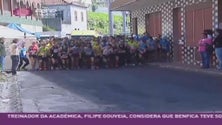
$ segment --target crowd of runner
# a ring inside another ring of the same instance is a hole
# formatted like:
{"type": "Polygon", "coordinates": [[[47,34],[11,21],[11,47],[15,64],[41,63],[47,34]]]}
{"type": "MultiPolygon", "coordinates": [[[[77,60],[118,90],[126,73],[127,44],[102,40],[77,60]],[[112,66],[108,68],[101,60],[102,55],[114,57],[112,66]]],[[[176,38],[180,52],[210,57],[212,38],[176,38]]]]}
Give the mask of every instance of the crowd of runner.
{"type": "Polygon", "coordinates": [[[33,42],[31,46],[27,49],[23,44],[20,54],[20,64],[17,70],[27,70],[26,67],[27,65],[31,64],[32,70],[54,70],[69,69],[71,70],[83,68],[95,69],[106,68],[116,68],[129,65],[138,65],[143,64],[149,61],[156,61],[154,60],[163,61],[169,61],[170,44],[166,37],[162,38],[159,34],[159,38],[152,38],[151,36],[144,34],[144,36],[127,38],[121,36],[115,37],[109,37],[87,38],[71,39],[65,38],[61,39],[57,38],[52,38],[33,42]]]}

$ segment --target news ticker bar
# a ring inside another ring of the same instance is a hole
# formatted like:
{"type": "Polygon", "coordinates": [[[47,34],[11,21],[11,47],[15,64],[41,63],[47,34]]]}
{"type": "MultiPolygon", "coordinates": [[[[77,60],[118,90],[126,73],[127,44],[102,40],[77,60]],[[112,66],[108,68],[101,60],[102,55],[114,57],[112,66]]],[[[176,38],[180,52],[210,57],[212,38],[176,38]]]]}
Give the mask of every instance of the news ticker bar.
{"type": "Polygon", "coordinates": [[[187,113],[189,114],[183,113],[175,113],[171,114],[171,113],[150,114],[132,113],[90,113],[11,113],[7,114],[0,114],[0,117],[3,117],[7,119],[222,119],[222,113],[187,113]]]}

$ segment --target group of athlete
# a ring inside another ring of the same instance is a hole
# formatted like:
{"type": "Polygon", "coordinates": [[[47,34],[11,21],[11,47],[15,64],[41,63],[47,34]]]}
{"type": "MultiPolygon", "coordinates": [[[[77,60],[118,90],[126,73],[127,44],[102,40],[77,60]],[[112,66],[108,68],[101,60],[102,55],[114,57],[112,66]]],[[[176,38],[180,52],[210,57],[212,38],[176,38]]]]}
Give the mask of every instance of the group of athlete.
{"type": "Polygon", "coordinates": [[[69,69],[71,70],[83,68],[97,69],[104,68],[116,68],[128,65],[139,65],[145,63],[150,59],[151,60],[157,52],[160,56],[163,55],[163,56],[159,58],[165,58],[170,51],[170,45],[167,39],[160,36],[154,39],[148,35],[145,35],[139,38],[135,37],[126,38],[121,36],[115,37],[82,38],[71,39],[65,38],[56,38],[44,39],[39,41],[33,42],[31,46],[26,49],[24,44],[21,49],[20,56],[20,61],[19,70],[21,70],[21,66],[23,65],[22,69],[26,70],[26,67],[30,61],[32,70],[54,70],[69,69]],[[23,61],[26,62],[24,66],[23,61]]]}

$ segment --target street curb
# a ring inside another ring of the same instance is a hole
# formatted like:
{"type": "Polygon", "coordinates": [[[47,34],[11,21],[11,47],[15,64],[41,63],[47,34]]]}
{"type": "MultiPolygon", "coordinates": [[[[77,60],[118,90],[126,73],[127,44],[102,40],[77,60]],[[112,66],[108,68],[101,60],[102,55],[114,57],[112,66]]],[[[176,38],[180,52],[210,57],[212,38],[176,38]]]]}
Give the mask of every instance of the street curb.
{"type": "Polygon", "coordinates": [[[12,76],[14,77],[7,77],[7,80],[4,82],[0,82],[1,89],[0,94],[1,94],[0,97],[1,101],[0,99],[0,112],[3,113],[7,113],[14,112],[19,113],[17,112],[22,112],[21,107],[20,95],[18,82],[17,80],[17,76],[12,76]]]}
{"type": "Polygon", "coordinates": [[[169,65],[171,64],[163,64],[165,63],[161,64],[155,63],[151,63],[147,65],[153,66],[157,66],[161,68],[173,69],[185,71],[190,72],[202,73],[206,74],[217,75],[222,75],[222,72],[216,71],[211,71],[214,69],[202,69],[192,68],[180,66],[173,66],[173,64],[169,65]]]}

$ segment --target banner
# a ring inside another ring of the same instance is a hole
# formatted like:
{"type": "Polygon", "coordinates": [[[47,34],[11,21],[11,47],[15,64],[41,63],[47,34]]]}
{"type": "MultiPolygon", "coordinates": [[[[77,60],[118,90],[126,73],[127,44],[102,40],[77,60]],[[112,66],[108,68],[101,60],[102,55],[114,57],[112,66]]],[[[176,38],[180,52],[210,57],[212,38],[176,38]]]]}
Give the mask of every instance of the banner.
{"type": "Polygon", "coordinates": [[[13,11],[13,15],[18,16],[31,16],[32,15],[32,11],[31,8],[18,8],[14,10],[13,11]]]}

